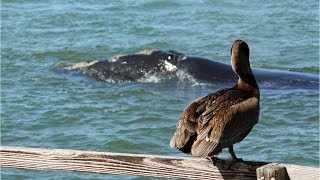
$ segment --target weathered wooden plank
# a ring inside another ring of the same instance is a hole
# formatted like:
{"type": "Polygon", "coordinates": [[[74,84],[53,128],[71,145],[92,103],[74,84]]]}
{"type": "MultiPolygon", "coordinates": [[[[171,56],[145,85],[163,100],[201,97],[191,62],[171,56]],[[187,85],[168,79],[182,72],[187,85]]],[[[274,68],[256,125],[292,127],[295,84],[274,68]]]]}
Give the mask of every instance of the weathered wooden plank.
{"type": "Polygon", "coordinates": [[[285,166],[281,165],[277,163],[272,163],[265,165],[258,168],[257,169],[257,179],[260,180],[290,180],[288,173],[285,166]]]}
{"type": "MultiPolygon", "coordinates": [[[[30,169],[47,170],[57,170],[114,174],[122,174],[159,177],[197,179],[257,179],[256,170],[257,168],[267,164],[266,162],[243,162],[233,164],[230,169],[226,169],[226,165],[227,161],[217,159],[215,167],[209,160],[203,158],[183,157],[178,157],[151,155],[118,153],[103,152],[83,151],[60,149],[48,149],[0,146],[1,167],[30,169]]],[[[284,165],[286,166],[291,179],[302,179],[298,177],[310,177],[310,179],[319,179],[319,168],[308,167],[292,165],[284,165]]]]}

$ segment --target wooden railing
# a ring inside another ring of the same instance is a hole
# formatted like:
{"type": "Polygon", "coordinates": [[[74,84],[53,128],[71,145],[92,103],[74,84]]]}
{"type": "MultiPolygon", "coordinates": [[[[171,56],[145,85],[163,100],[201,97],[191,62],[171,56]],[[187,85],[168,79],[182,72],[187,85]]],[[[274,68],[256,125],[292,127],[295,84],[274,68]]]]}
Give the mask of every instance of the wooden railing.
{"type": "Polygon", "coordinates": [[[34,169],[39,170],[55,170],[72,171],[96,173],[115,174],[122,174],[142,176],[162,177],[173,178],[200,179],[279,179],[298,179],[319,180],[319,168],[296,165],[282,164],[262,162],[251,162],[247,161],[234,163],[228,169],[226,161],[217,159],[215,165],[205,158],[179,157],[152,155],[119,153],[84,151],[61,149],[45,149],[37,148],[15,147],[1,146],[0,151],[1,167],[12,168],[34,169]]]}

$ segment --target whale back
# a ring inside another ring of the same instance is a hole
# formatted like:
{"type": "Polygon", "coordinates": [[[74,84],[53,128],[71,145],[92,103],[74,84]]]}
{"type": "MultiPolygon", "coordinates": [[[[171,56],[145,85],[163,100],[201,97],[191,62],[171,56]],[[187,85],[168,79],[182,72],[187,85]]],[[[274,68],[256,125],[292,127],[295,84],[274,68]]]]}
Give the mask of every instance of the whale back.
{"type": "MultiPolygon", "coordinates": [[[[230,65],[203,58],[189,56],[173,51],[146,51],[144,52],[131,55],[117,56],[106,60],[81,62],[63,67],[64,70],[79,71],[83,72],[88,75],[102,81],[111,82],[129,82],[133,81],[148,82],[161,82],[158,80],[176,79],[180,81],[182,79],[192,79],[192,82],[218,83],[228,84],[236,82],[238,77],[233,71],[230,65]],[[155,81],[151,79],[157,79],[155,81]]],[[[292,87],[315,88],[319,88],[319,75],[315,74],[294,72],[277,70],[271,70],[256,68],[252,68],[252,72],[260,86],[273,87],[273,86],[292,87]]]]}
{"type": "Polygon", "coordinates": [[[148,54],[138,54],[122,56],[98,62],[86,68],[86,73],[100,80],[116,82],[129,81],[134,81],[145,78],[151,75],[165,76],[177,70],[175,65],[181,57],[181,54],[171,51],[166,52],[162,51],[154,51],[148,54]]]}

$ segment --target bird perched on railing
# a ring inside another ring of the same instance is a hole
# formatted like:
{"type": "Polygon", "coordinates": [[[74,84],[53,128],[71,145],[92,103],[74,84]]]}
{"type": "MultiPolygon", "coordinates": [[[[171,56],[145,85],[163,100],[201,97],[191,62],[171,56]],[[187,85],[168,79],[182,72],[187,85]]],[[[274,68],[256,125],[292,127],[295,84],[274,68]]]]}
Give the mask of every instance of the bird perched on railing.
{"type": "Polygon", "coordinates": [[[247,136],[259,119],[259,103],[260,97],[259,88],[254,76],[252,73],[249,61],[249,47],[243,40],[236,40],[231,47],[231,63],[233,71],[238,75],[238,82],[231,88],[223,89],[192,101],[183,112],[177,125],[176,130],[170,142],[170,146],[173,148],[177,148],[184,153],[190,153],[194,156],[211,158],[221,152],[223,148],[228,148],[231,158],[230,164],[243,159],[241,159],[236,157],[233,149],[233,145],[241,141],[247,136]]]}

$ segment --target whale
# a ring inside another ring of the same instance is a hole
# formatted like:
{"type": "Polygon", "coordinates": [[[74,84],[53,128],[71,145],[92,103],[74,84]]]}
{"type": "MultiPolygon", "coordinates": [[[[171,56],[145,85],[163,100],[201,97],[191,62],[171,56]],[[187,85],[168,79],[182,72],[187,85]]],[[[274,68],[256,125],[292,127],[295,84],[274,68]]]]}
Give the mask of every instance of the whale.
{"type": "MultiPolygon", "coordinates": [[[[201,82],[212,83],[233,83],[237,81],[237,77],[230,65],[204,58],[191,56],[172,50],[166,51],[154,50],[150,51],[137,52],[136,54],[116,56],[108,59],[88,61],[65,65],[62,69],[70,71],[79,71],[96,79],[102,81],[117,83],[118,82],[132,82],[136,81],[141,82],[148,82],[168,80],[191,79],[201,82]]],[[[319,74],[297,72],[278,70],[256,68],[252,68],[252,71],[259,85],[281,87],[279,86],[298,87],[310,87],[319,88],[319,74]]]]}

